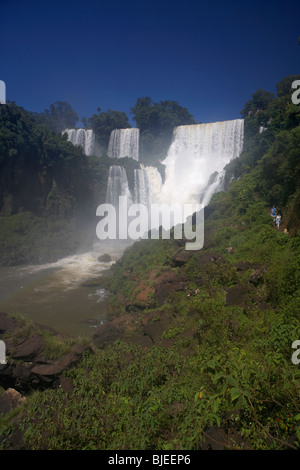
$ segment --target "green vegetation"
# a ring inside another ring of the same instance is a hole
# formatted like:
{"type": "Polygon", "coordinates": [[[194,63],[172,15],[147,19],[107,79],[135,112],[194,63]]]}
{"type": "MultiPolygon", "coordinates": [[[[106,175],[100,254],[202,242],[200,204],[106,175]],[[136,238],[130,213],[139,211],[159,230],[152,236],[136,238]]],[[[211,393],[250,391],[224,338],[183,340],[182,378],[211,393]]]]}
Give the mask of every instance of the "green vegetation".
{"type": "MultiPolygon", "coordinates": [[[[240,158],[230,163],[227,168],[227,176],[228,182],[232,177],[236,179],[243,175],[249,174],[248,178],[243,180],[243,191],[248,191],[250,202],[251,194],[256,193],[270,206],[275,204],[279,212],[285,216],[285,225],[293,236],[300,228],[299,209],[300,195],[299,191],[300,177],[300,165],[299,161],[300,143],[300,107],[293,104],[291,98],[292,92],[291,83],[300,76],[298,75],[287,77],[277,84],[277,97],[272,99],[266,91],[265,93],[271,99],[265,100],[265,107],[260,110],[245,117],[245,140],[243,153],[240,158]],[[244,186],[246,182],[247,190],[244,186]],[[264,129],[261,133],[260,128],[264,129]]],[[[251,108],[257,108],[257,97],[255,93],[242,112],[251,108]]]]}
{"type": "Polygon", "coordinates": [[[154,103],[150,97],[143,97],[137,99],[136,105],[131,110],[136,125],[140,130],[140,150],[141,160],[148,164],[156,165],[165,158],[172,139],[173,131],[174,127],[181,125],[195,124],[195,120],[186,108],[182,107],[175,101],[162,101],[159,103],[154,103]]]}
{"type": "Polygon", "coordinates": [[[300,306],[299,137],[299,108],[291,103],[287,79],[277,85],[277,97],[259,92],[253,96],[254,103],[248,103],[243,112],[256,108],[258,98],[264,98],[264,109],[245,118],[246,133],[244,151],[241,158],[228,165],[228,176],[235,178],[226,192],[215,194],[205,212],[205,242],[202,250],[186,253],[183,240],[142,240],[126,250],[105,281],[112,294],[110,310],[113,319],[131,321],[130,327],[120,339],[86,354],[80,365],[65,373],[73,385],[73,392],[62,388],[32,393],[22,407],[0,419],[3,449],[13,448],[14,436],[22,436],[21,448],[31,449],[168,450],[189,450],[206,449],[218,442],[225,449],[275,450],[300,448],[300,433],[299,366],[292,361],[292,343],[300,338],[299,310],[300,306]],[[269,210],[274,203],[282,215],[282,226],[276,231],[269,210]],[[146,334],[152,341],[144,342],[146,334]],[[259,133],[260,126],[267,128],[259,133]]]}
{"type": "MultiPolygon", "coordinates": [[[[92,231],[94,233],[97,221],[95,216],[97,206],[105,200],[109,167],[113,164],[122,164],[126,169],[130,186],[132,189],[134,170],[140,164],[128,158],[116,161],[107,157],[86,157],[81,148],[67,141],[66,137],[57,133],[58,129],[50,130],[54,121],[63,126],[67,125],[67,120],[72,118],[72,111],[67,103],[58,103],[42,115],[37,115],[28,112],[13,103],[0,107],[0,241],[1,245],[0,256],[0,265],[9,265],[55,261],[59,258],[74,253],[83,242],[89,243],[92,231]],[[85,226],[91,229],[87,238],[88,230],[82,230],[85,226]]],[[[73,123],[68,121],[69,126],[73,123]]]]}
{"type": "Polygon", "coordinates": [[[28,211],[14,215],[0,218],[0,243],[1,247],[0,256],[0,265],[5,265],[36,264],[56,261],[64,256],[74,254],[77,250],[84,239],[82,228],[75,223],[68,222],[54,218],[44,218],[38,217],[28,211]],[[51,245],[51,250],[48,249],[51,245]]]}
{"type": "Polygon", "coordinates": [[[102,149],[102,153],[107,153],[108,146],[111,132],[115,129],[131,128],[131,125],[128,120],[126,113],[109,109],[105,112],[99,107],[97,110],[99,114],[93,114],[89,119],[83,118],[83,122],[85,126],[93,129],[95,133],[97,143],[100,149],[102,149]]]}
{"type": "MultiPolygon", "coordinates": [[[[153,271],[182,273],[187,281],[187,289],[170,294],[165,302],[156,306],[153,324],[158,324],[165,315],[172,317],[164,331],[156,337],[153,346],[146,349],[129,340],[117,341],[92,354],[87,354],[81,364],[67,373],[74,386],[72,394],[60,389],[34,393],[11,423],[6,416],[2,423],[7,440],[10,433],[19,429],[24,433],[24,447],[36,449],[171,449],[184,450],[201,449],[214,428],[227,430],[230,439],[225,440],[224,449],[295,449],[300,447],[299,367],[291,362],[293,341],[300,337],[299,307],[300,303],[300,249],[299,236],[291,237],[274,229],[266,205],[254,199],[245,211],[243,201],[233,208],[231,199],[236,198],[238,181],[227,194],[217,194],[213,202],[218,208],[206,219],[206,241],[210,246],[192,254],[184,266],[177,268],[172,267],[172,258],[180,249],[177,240],[142,241],[127,250],[123,258],[116,265],[109,283],[112,290],[124,300],[118,304],[119,314],[125,313],[123,306],[131,299],[132,289],[144,280],[145,285],[153,271]],[[242,288],[246,294],[245,304],[228,302],[227,293],[242,288]],[[255,266],[262,274],[256,285],[249,281],[255,266]],[[216,262],[205,256],[213,250],[216,262]],[[249,266],[238,268],[246,259],[249,266]],[[233,251],[227,252],[227,246],[233,247],[233,251]]],[[[138,313],[144,318],[149,310],[138,313]]],[[[115,309],[117,305],[115,297],[113,304],[115,309]]]]}
{"type": "Polygon", "coordinates": [[[87,185],[83,178],[86,171],[86,160],[81,149],[74,146],[64,138],[50,130],[32,114],[18,107],[13,103],[0,107],[0,215],[7,215],[15,214],[24,211],[31,211],[37,215],[55,215],[66,217],[73,215],[78,207],[84,200],[87,185]]]}
{"type": "Polygon", "coordinates": [[[68,128],[74,128],[79,118],[77,114],[70,105],[69,103],[58,101],[50,105],[50,110],[46,109],[43,113],[37,114],[38,119],[47,126],[47,128],[57,133],[61,133],[68,128]]]}

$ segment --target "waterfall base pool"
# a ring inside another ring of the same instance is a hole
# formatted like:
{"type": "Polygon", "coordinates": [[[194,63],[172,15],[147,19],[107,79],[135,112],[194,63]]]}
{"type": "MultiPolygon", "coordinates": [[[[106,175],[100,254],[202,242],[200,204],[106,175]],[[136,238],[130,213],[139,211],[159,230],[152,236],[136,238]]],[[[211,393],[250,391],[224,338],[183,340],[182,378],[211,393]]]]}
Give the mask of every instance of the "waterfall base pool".
{"type": "Polygon", "coordinates": [[[122,254],[128,243],[118,243],[109,242],[95,244],[92,251],[67,257],[56,262],[42,265],[11,267],[0,267],[0,310],[9,314],[28,316],[34,322],[54,329],[59,332],[65,333],[77,337],[92,337],[94,329],[104,321],[107,313],[109,294],[101,285],[101,281],[94,286],[87,281],[96,278],[100,278],[107,270],[122,254]],[[105,253],[111,256],[111,262],[101,262],[98,257],[105,253]]]}

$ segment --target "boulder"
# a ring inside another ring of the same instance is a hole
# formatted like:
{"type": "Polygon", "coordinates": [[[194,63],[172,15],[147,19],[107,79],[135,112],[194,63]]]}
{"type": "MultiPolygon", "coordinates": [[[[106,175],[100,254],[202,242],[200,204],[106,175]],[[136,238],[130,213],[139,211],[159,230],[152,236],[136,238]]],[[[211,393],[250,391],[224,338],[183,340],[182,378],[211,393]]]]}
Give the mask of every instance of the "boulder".
{"type": "Polygon", "coordinates": [[[162,305],[165,301],[169,295],[173,294],[179,291],[184,291],[188,288],[188,283],[183,273],[179,272],[179,273],[172,271],[165,271],[156,279],[156,283],[154,293],[154,299],[157,305],[162,305]]]}
{"type": "Polygon", "coordinates": [[[10,333],[14,332],[17,328],[20,328],[18,321],[8,316],[6,313],[0,312],[0,336],[6,333],[10,333]]]}
{"type": "Polygon", "coordinates": [[[5,414],[9,412],[14,408],[20,405],[25,401],[26,401],[26,398],[22,396],[19,392],[12,388],[8,388],[7,390],[3,392],[0,396],[0,414],[5,414]]]}
{"type": "Polygon", "coordinates": [[[247,286],[243,285],[238,285],[240,286],[236,286],[229,288],[228,289],[226,295],[226,303],[231,306],[237,305],[243,308],[245,308],[249,307],[249,301],[248,290],[247,286]]]}
{"type": "Polygon", "coordinates": [[[241,262],[237,262],[236,265],[237,271],[242,272],[247,271],[247,270],[252,268],[252,264],[248,261],[239,261],[241,262]]]}
{"type": "MultiPolygon", "coordinates": [[[[20,321],[11,318],[7,315],[2,313],[0,317],[1,332],[9,333],[6,337],[1,335],[7,347],[7,360],[6,364],[0,364],[0,386],[6,389],[13,388],[22,393],[27,393],[34,389],[42,389],[59,386],[62,375],[64,371],[77,364],[86,350],[92,351],[91,347],[84,345],[74,345],[69,353],[63,355],[57,360],[50,360],[47,356],[47,352],[43,335],[39,333],[41,327],[32,326],[29,334],[20,321]]],[[[53,335],[57,336],[61,339],[61,335],[52,331],[53,335]]]]}
{"type": "Polygon", "coordinates": [[[58,378],[66,370],[77,364],[80,360],[84,351],[86,351],[87,347],[76,345],[72,350],[72,351],[64,355],[59,359],[57,361],[49,362],[45,364],[38,364],[31,368],[31,373],[39,377],[43,380],[44,377],[49,377],[58,378]]]}
{"type": "Polygon", "coordinates": [[[206,252],[204,253],[200,253],[198,257],[197,262],[199,266],[212,262],[212,263],[221,262],[219,263],[224,263],[225,261],[224,257],[220,254],[212,252],[206,252]]]}
{"type": "Polygon", "coordinates": [[[43,349],[45,345],[44,339],[36,334],[18,344],[14,352],[11,353],[11,357],[15,359],[20,359],[26,361],[33,361],[43,349]]]}
{"type": "Polygon", "coordinates": [[[172,258],[172,263],[174,267],[181,267],[183,266],[188,262],[192,255],[190,252],[177,252],[172,258]]]}
{"type": "Polygon", "coordinates": [[[111,256],[107,254],[104,254],[98,257],[98,259],[99,262],[106,262],[104,263],[110,262],[112,261],[111,256]]]}
{"type": "Polygon", "coordinates": [[[251,274],[249,278],[249,282],[255,286],[257,286],[261,284],[263,284],[264,280],[264,275],[259,269],[255,269],[251,274]]]}

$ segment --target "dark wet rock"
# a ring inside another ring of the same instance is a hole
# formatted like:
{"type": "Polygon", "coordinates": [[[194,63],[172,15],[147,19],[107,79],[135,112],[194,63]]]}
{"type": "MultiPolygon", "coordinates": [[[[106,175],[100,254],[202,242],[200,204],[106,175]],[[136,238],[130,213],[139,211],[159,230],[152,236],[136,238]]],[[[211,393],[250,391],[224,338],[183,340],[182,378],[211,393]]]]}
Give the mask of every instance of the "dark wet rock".
{"type": "Polygon", "coordinates": [[[112,322],[108,322],[101,325],[97,328],[93,336],[93,341],[97,347],[101,349],[102,348],[106,345],[122,337],[122,331],[117,328],[112,322]]]}
{"type": "Polygon", "coordinates": [[[190,259],[193,255],[189,252],[185,252],[179,252],[175,254],[172,258],[172,265],[175,267],[181,267],[185,265],[190,259]]]}
{"type": "Polygon", "coordinates": [[[64,391],[68,393],[72,393],[74,389],[74,385],[71,379],[67,377],[63,376],[61,376],[60,381],[60,386],[64,391]]]}
{"type": "Polygon", "coordinates": [[[153,311],[149,312],[143,316],[141,325],[141,329],[143,333],[143,335],[148,336],[151,340],[152,344],[156,343],[158,338],[162,338],[161,337],[164,331],[168,330],[170,323],[170,319],[171,315],[170,313],[162,312],[158,310],[153,311]]]}
{"type": "Polygon", "coordinates": [[[249,278],[249,282],[255,286],[256,286],[260,285],[264,283],[264,274],[259,269],[255,269],[251,274],[249,278]]]}
{"type": "Polygon", "coordinates": [[[204,215],[205,219],[210,217],[217,209],[218,211],[218,205],[216,204],[211,203],[205,207],[204,210],[204,215]]]}
{"type": "Polygon", "coordinates": [[[64,355],[56,361],[37,365],[31,368],[31,373],[32,373],[38,376],[52,376],[52,377],[61,375],[63,371],[67,370],[78,363],[82,356],[82,354],[86,349],[80,346],[76,346],[71,352],[64,355]]]}
{"type": "Polygon", "coordinates": [[[128,313],[123,315],[113,318],[99,326],[95,331],[93,338],[93,342],[95,346],[101,349],[108,344],[110,344],[119,339],[130,338],[136,334],[142,332],[140,327],[141,323],[139,317],[134,313],[128,313]]]}
{"type": "Polygon", "coordinates": [[[179,291],[185,291],[188,285],[187,281],[183,273],[177,273],[173,271],[167,271],[162,273],[157,280],[155,287],[154,294],[154,299],[158,305],[162,305],[167,298],[172,294],[179,291]]]}
{"type": "Polygon", "coordinates": [[[233,426],[226,424],[218,427],[213,425],[208,427],[203,433],[203,436],[201,446],[201,450],[224,450],[249,449],[248,444],[237,430],[235,430],[233,426]]]}
{"type": "Polygon", "coordinates": [[[218,262],[220,263],[224,263],[225,261],[224,257],[220,254],[212,252],[203,252],[205,253],[200,253],[197,260],[199,266],[209,263],[214,263],[218,262]]]}
{"type": "Polygon", "coordinates": [[[18,328],[20,328],[18,321],[10,317],[6,314],[2,312],[0,312],[0,335],[2,335],[6,333],[10,333],[15,331],[18,328]]]}
{"type": "Polygon", "coordinates": [[[242,262],[237,262],[236,265],[237,271],[242,271],[240,272],[246,271],[252,268],[253,266],[251,265],[253,264],[248,261],[240,261],[242,262]]]}
{"type": "Polygon", "coordinates": [[[170,313],[162,312],[158,310],[152,310],[139,316],[135,313],[129,313],[113,318],[109,321],[98,327],[95,332],[93,337],[93,341],[96,346],[101,349],[119,339],[142,347],[147,349],[160,340],[164,331],[168,330],[172,316],[170,313]]]}
{"type": "Polygon", "coordinates": [[[15,359],[21,359],[25,361],[32,361],[38,356],[45,346],[44,338],[36,334],[17,345],[14,352],[11,353],[11,357],[15,359]]]}
{"type": "Polygon", "coordinates": [[[101,287],[103,283],[103,279],[100,277],[91,279],[85,281],[80,284],[82,288],[83,287],[101,287]]]}
{"type": "Polygon", "coordinates": [[[104,254],[100,256],[99,255],[98,260],[100,262],[110,262],[112,261],[111,256],[107,254],[104,254]]]}
{"type": "MultiPolygon", "coordinates": [[[[44,338],[40,333],[40,327],[36,328],[33,325],[29,332],[25,329],[21,321],[16,320],[3,313],[0,315],[1,325],[1,332],[5,331],[5,336],[1,335],[7,347],[7,363],[0,365],[0,386],[6,389],[13,388],[22,393],[27,393],[33,390],[59,386],[62,375],[64,371],[77,364],[86,350],[92,350],[88,345],[74,345],[71,349],[69,353],[65,354],[56,360],[50,360],[47,355],[44,338]]],[[[52,333],[60,339],[65,337],[52,331],[52,333]]]]}
{"type": "Polygon", "coordinates": [[[3,392],[0,396],[0,414],[4,414],[8,413],[13,409],[20,405],[26,401],[26,398],[22,396],[19,392],[12,388],[9,388],[3,392]]]}
{"type": "Polygon", "coordinates": [[[228,305],[233,306],[235,305],[240,306],[243,308],[247,308],[249,305],[248,287],[244,285],[238,285],[240,286],[235,286],[228,289],[226,295],[226,301],[228,305]]]}

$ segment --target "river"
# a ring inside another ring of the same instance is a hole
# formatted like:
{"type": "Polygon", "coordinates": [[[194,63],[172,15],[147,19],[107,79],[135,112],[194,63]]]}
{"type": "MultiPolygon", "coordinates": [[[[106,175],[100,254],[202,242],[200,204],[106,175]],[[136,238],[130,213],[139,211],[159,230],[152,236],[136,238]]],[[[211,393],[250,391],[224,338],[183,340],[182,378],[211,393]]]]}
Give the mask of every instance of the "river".
{"type": "Polygon", "coordinates": [[[128,245],[128,242],[120,243],[109,241],[94,243],[91,251],[72,255],[52,263],[40,265],[31,265],[11,267],[0,267],[0,310],[9,314],[27,316],[36,323],[50,327],[59,332],[69,334],[75,337],[84,337],[91,338],[95,327],[101,324],[106,318],[109,293],[101,285],[93,286],[86,282],[92,279],[101,277],[107,270],[122,254],[128,245]],[[98,257],[107,253],[111,258],[111,262],[100,262],[98,257]]]}

